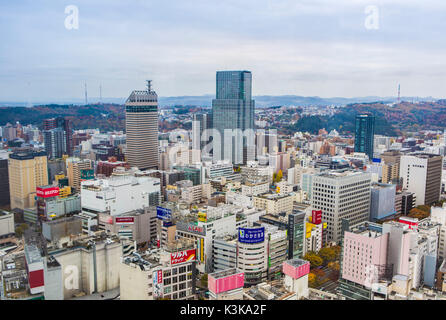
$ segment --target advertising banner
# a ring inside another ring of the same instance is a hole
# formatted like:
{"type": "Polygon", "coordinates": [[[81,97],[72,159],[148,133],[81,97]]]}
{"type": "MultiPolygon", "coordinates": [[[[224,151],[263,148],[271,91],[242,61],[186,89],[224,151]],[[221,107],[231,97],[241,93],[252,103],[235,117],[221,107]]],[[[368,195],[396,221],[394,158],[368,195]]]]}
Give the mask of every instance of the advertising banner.
{"type": "Polygon", "coordinates": [[[196,255],[196,250],[194,249],[188,249],[190,250],[185,250],[174,253],[171,254],[171,265],[173,265],[177,264],[191,261],[195,261],[196,255]]]}
{"type": "Polygon", "coordinates": [[[241,243],[259,243],[264,241],[265,228],[264,227],[261,227],[257,228],[239,228],[238,241],[241,243]]]}
{"type": "Polygon", "coordinates": [[[59,195],[59,187],[51,187],[47,188],[37,187],[36,190],[36,195],[39,197],[43,198],[47,198],[54,197],[59,195]]]}
{"type": "Polygon", "coordinates": [[[134,217],[116,217],[115,219],[115,223],[118,224],[134,224],[134,217]]]}
{"type": "Polygon", "coordinates": [[[165,208],[158,206],[156,207],[157,213],[157,218],[162,220],[166,220],[171,218],[172,212],[170,209],[165,208]]]}

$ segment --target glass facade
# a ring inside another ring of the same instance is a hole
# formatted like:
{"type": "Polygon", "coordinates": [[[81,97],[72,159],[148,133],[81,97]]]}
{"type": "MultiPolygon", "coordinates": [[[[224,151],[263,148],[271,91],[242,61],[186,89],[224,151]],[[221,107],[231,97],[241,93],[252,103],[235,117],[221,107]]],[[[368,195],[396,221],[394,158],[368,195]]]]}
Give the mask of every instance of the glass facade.
{"type": "Polygon", "coordinates": [[[371,160],[373,158],[374,148],[374,138],[375,116],[367,114],[356,115],[355,130],[355,152],[366,153],[371,160]]]}
{"type": "Polygon", "coordinates": [[[219,71],[216,77],[216,99],[212,101],[213,113],[213,126],[221,134],[220,141],[214,138],[214,148],[220,150],[216,152],[214,149],[214,154],[217,158],[230,160],[235,164],[239,164],[244,162],[244,153],[248,144],[247,138],[243,136],[243,131],[247,129],[254,129],[254,112],[255,104],[251,97],[252,77],[251,71],[219,71]],[[236,134],[233,130],[232,136],[225,136],[225,129],[241,129],[236,134]],[[224,145],[228,145],[232,142],[232,150],[225,149],[224,145]]]}

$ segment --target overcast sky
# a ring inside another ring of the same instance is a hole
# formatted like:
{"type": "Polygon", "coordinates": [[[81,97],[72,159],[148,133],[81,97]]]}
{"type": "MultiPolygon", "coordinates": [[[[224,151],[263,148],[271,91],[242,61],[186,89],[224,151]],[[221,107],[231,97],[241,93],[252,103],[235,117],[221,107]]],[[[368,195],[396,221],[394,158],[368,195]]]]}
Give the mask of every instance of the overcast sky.
{"type": "Polygon", "coordinates": [[[395,96],[400,82],[402,96],[446,97],[446,0],[385,0],[381,1],[345,0],[142,0],[28,0],[1,1],[0,7],[0,101],[47,101],[65,99],[82,98],[86,81],[89,96],[98,97],[101,83],[103,97],[127,97],[133,89],[144,89],[146,79],[153,79],[153,85],[159,96],[169,96],[215,94],[215,71],[220,70],[250,70],[253,75],[253,95],[282,95],[289,94],[328,97],[395,96]],[[65,7],[74,4],[79,10],[79,28],[70,30],[65,27],[65,7]],[[373,20],[365,11],[367,6],[377,6],[379,29],[366,28],[373,20]]]}

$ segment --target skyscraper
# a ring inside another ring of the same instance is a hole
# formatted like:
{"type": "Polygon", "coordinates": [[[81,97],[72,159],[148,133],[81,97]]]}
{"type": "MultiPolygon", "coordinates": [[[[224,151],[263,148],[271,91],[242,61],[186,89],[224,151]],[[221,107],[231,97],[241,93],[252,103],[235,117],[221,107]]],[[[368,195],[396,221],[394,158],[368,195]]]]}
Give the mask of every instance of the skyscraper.
{"type": "Polygon", "coordinates": [[[213,113],[213,128],[217,130],[221,136],[220,142],[213,136],[214,146],[214,159],[224,159],[231,160],[235,164],[246,162],[247,153],[255,152],[254,134],[252,130],[252,139],[246,136],[247,129],[254,129],[254,114],[255,104],[251,94],[252,80],[252,74],[248,71],[219,71],[216,75],[216,99],[212,101],[213,113]],[[231,135],[224,133],[228,129],[232,130],[231,135]],[[240,130],[234,131],[236,129],[240,130]]]}
{"type": "Polygon", "coordinates": [[[356,116],[355,129],[355,152],[366,153],[371,160],[373,158],[374,148],[374,138],[375,116],[368,114],[361,114],[356,116]]]}
{"type": "Polygon", "coordinates": [[[151,80],[147,80],[147,90],[143,91],[133,91],[130,95],[126,102],[126,129],[127,149],[126,153],[128,165],[137,167],[141,170],[150,169],[158,169],[159,165],[158,138],[158,111],[157,94],[151,87],[151,80]]]}

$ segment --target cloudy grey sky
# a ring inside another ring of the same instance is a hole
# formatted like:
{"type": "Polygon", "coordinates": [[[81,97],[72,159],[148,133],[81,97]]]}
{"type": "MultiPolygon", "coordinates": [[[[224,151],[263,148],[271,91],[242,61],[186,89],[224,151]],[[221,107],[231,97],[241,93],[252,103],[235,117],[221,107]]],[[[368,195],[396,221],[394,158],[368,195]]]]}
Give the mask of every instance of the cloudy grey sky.
{"type": "Polygon", "coordinates": [[[446,97],[446,19],[446,1],[440,0],[193,0],[186,1],[167,0],[1,0],[0,7],[0,101],[48,101],[83,97],[83,82],[87,83],[89,96],[99,96],[99,84],[104,97],[126,97],[134,89],[144,89],[144,79],[151,79],[159,96],[215,94],[215,71],[220,70],[250,70],[253,74],[253,95],[282,95],[289,94],[326,97],[395,96],[399,82],[403,96],[446,97]],[[79,29],[65,29],[65,8],[74,4],[79,10],[79,29]],[[379,15],[379,29],[366,29],[365,21],[369,15],[364,10],[369,6],[377,6],[379,15]]]}

